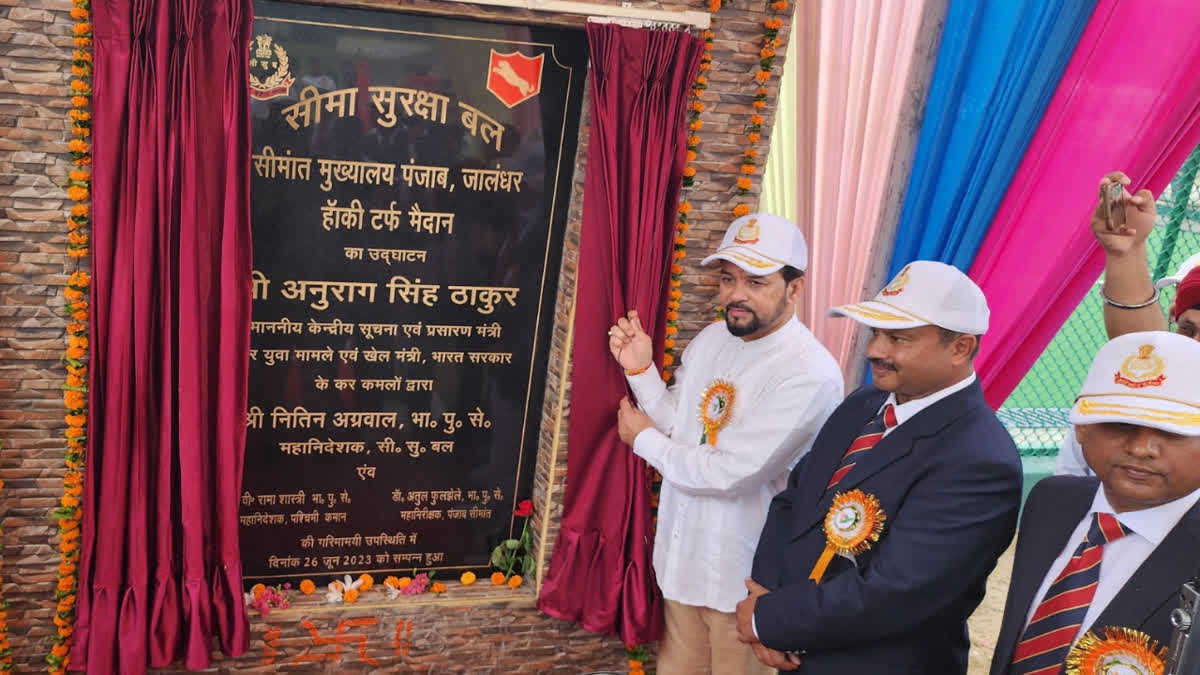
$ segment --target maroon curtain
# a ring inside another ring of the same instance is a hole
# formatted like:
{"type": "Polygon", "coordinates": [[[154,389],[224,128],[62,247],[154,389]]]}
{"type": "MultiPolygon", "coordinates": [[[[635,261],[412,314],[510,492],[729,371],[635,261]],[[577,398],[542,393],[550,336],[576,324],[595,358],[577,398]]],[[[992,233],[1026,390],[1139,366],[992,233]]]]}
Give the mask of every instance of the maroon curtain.
{"type": "Polygon", "coordinates": [[[95,0],[93,259],[90,424],[77,621],[71,667],[94,673],[137,673],[181,659],[190,669],[208,666],[215,636],[222,651],[234,656],[248,649],[249,633],[241,586],[236,509],[244,448],[250,305],[251,237],[249,215],[247,47],[252,19],[251,0],[95,0]]]}
{"type": "Polygon", "coordinates": [[[645,463],[620,442],[616,432],[616,405],[628,390],[622,373],[608,352],[606,332],[612,321],[629,309],[637,309],[645,326],[652,327],[656,353],[661,354],[665,327],[665,305],[680,184],[685,161],[685,119],[687,98],[703,49],[702,42],[684,32],[634,29],[607,24],[588,24],[592,70],[590,92],[590,137],[588,141],[572,370],[568,476],[561,529],[538,606],[551,616],[580,621],[588,631],[619,634],[626,643],[647,643],[661,635],[661,598],[651,565],[652,540],[649,474],[645,463]]]}

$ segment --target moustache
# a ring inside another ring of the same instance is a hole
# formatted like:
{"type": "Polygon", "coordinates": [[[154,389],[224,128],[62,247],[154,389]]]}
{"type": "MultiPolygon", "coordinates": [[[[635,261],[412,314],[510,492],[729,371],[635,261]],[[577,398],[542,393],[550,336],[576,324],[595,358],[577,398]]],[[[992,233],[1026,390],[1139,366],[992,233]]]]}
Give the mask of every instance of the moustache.
{"type": "Polygon", "coordinates": [[[873,365],[877,367],[894,371],[897,371],[897,368],[895,364],[876,358],[871,358],[867,360],[873,365]]]}
{"type": "Polygon", "coordinates": [[[733,309],[738,309],[749,312],[753,313],[753,311],[750,307],[745,305],[741,303],[730,303],[726,305],[726,311],[733,309]]]}

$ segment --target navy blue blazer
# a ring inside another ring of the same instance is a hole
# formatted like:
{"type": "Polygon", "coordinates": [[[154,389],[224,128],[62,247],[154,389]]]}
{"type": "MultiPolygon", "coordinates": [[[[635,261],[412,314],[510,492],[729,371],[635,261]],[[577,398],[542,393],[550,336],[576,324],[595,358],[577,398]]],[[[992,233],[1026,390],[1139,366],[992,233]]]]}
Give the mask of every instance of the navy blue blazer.
{"type": "MultiPolygon", "coordinates": [[[[1090,510],[1099,481],[1096,477],[1052,476],[1039,481],[1031,491],[1022,514],[1013,569],[1001,629],[991,667],[992,675],[1006,674],[1036,593],[1054,560],[1061,554],[1075,528],[1090,510]]],[[[1169,646],[1172,630],[1168,615],[1178,604],[1181,586],[1193,577],[1200,565],[1200,507],[1199,503],[1187,513],[1131,577],[1089,628],[1099,631],[1106,626],[1133,628],[1148,634],[1164,646],[1169,646]]]]}
{"type": "Polygon", "coordinates": [[[966,673],[969,647],[966,620],[983,599],[987,576],[1012,539],[1020,507],[1022,471],[1018,452],[1009,434],[986,403],[977,382],[915,414],[871,448],[834,490],[825,495],[825,486],[848,446],[884,403],[888,393],[867,386],[850,395],[821,429],[812,449],[794,469],[787,488],[772,501],[753,563],[752,577],[771,591],[756,602],[755,623],[762,644],[777,650],[802,652],[800,673],[830,675],[848,673],[953,675],[966,673]],[[880,540],[854,562],[835,555],[819,585],[807,578],[825,546],[823,523],[834,494],[858,488],[878,498],[887,518],[880,540]]]}

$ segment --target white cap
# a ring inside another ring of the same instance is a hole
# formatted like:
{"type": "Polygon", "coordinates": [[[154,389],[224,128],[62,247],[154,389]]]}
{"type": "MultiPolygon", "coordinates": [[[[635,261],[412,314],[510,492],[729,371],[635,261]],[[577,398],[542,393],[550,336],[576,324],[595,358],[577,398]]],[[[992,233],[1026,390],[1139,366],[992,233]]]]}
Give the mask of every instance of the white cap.
{"type": "Polygon", "coordinates": [[[971,279],[955,267],[936,261],[914,261],[902,269],[898,275],[871,300],[833,308],[829,312],[834,316],[846,316],[870,327],[888,329],[902,329],[933,325],[955,332],[982,336],[988,329],[990,312],[983,292],[971,279]]]}
{"type": "Polygon", "coordinates": [[[1160,289],[1179,284],[1188,274],[1194,268],[1200,266],[1200,252],[1185,260],[1177,271],[1173,276],[1164,277],[1155,283],[1155,286],[1160,289]]]}
{"type": "Polygon", "coordinates": [[[746,215],[734,220],[729,226],[718,250],[701,261],[701,265],[707,266],[719,260],[726,260],[738,266],[752,276],[764,276],[780,270],[786,265],[805,272],[807,265],[807,246],[799,227],[790,221],[779,216],[759,213],[746,215]]]}
{"type": "Polygon", "coordinates": [[[1196,377],[1196,367],[1200,362],[1200,342],[1181,335],[1164,331],[1153,331],[1121,335],[1099,349],[1069,416],[1070,423],[1080,425],[1113,422],[1150,427],[1181,435],[1200,436],[1200,377],[1196,377]]]}

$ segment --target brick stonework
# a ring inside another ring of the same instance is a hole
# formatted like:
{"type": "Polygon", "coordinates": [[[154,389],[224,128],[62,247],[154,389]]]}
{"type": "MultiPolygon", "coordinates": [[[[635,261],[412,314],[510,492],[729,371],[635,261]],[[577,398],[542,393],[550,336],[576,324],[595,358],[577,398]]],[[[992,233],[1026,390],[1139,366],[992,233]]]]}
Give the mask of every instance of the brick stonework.
{"type": "MultiPolygon", "coordinates": [[[[3,591],[9,605],[11,639],[19,671],[42,668],[51,635],[57,539],[48,515],[60,493],[63,459],[61,384],[66,376],[58,360],[64,347],[61,288],[70,267],[65,251],[65,178],[69,169],[67,99],[72,44],[69,0],[0,0],[0,443],[0,476],[4,481],[3,591]]],[[[592,634],[571,623],[548,618],[534,610],[535,585],[514,591],[493,589],[482,584],[465,589],[452,582],[449,596],[389,603],[378,600],[349,608],[320,607],[315,598],[253,622],[251,652],[236,660],[219,660],[213,665],[218,672],[500,672],[576,673],[589,670],[624,669],[620,641],[592,634]]],[[[713,318],[715,279],[697,264],[719,241],[737,198],[735,186],[754,89],[765,2],[726,1],[717,22],[696,182],[687,195],[693,205],[681,304],[680,347],[713,318]]],[[[563,255],[535,481],[535,549],[542,578],[557,534],[569,452],[566,443],[569,406],[568,318],[574,289],[587,132],[585,115],[563,255]]],[[[582,17],[426,1],[398,3],[354,2],[327,3],[531,22],[582,25],[582,17]]],[[[765,159],[783,59],[781,47],[772,76],[760,157],[765,159]]],[[[706,2],[635,2],[620,4],[671,9],[705,9],[706,2]]]]}

